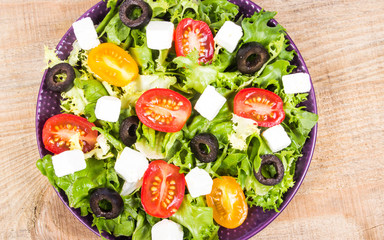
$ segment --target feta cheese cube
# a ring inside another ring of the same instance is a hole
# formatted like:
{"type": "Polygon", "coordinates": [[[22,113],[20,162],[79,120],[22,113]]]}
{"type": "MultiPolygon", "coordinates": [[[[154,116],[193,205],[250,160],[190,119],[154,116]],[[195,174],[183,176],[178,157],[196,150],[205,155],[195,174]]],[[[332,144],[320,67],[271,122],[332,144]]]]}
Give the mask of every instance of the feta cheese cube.
{"type": "Polygon", "coordinates": [[[243,35],[242,27],[230,21],[226,21],[221,28],[220,28],[215,37],[214,40],[218,45],[224,48],[229,52],[231,53],[235,50],[237,45],[239,41],[243,35]]]}
{"type": "Polygon", "coordinates": [[[194,167],[185,177],[185,178],[189,193],[194,198],[204,195],[210,194],[212,190],[213,181],[209,174],[203,169],[201,169],[197,167],[194,167]]]}
{"type": "Polygon", "coordinates": [[[142,179],[136,182],[129,182],[125,181],[123,185],[122,190],[120,195],[125,196],[129,195],[130,194],[136,190],[137,188],[141,187],[143,181],[142,180],[142,179]]]}
{"type": "Polygon", "coordinates": [[[86,164],[84,154],[81,150],[73,150],[65,151],[59,154],[52,156],[52,162],[55,173],[57,177],[62,177],[82,170],[86,168],[86,164]]]}
{"type": "Polygon", "coordinates": [[[110,122],[117,122],[119,118],[121,105],[121,100],[118,98],[110,96],[104,96],[100,98],[99,98],[96,104],[95,111],[96,118],[102,120],[110,122]]]}
{"type": "Polygon", "coordinates": [[[288,135],[285,131],[283,127],[280,125],[276,125],[264,131],[262,134],[272,152],[277,152],[287,147],[291,144],[291,140],[288,135]]]}
{"type": "Polygon", "coordinates": [[[172,46],[174,27],[173,23],[165,21],[150,21],[146,28],[147,44],[148,48],[157,50],[168,49],[172,47],[172,46]]]}
{"type": "Polygon", "coordinates": [[[204,117],[210,121],[214,119],[218,113],[225,103],[226,102],[226,98],[216,91],[214,87],[208,85],[196,103],[194,107],[194,109],[198,112],[204,117]]]}
{"type": "Polygon", "coordinates": [[[311,89],[311,83],[309,74],[305,73],[294,73],[296,74],[284,75],[282,78],[282,80],[284,88],[285,93],[288,94],[302,93],[309,92],[311,89]]]}
{"type": "Polygon", "coordinates": [[[100,44],[95,27],[91,18],[90,17],[86,17],[72,24],[74,32],[75,35],[81,48],[85,50],[89,50],[99,45],[100,44]]]}
{"type": "Polygon", "coordinates": [[[172,221],[167,219],[164,219],[152,226],[151,232],[152,240],[183,240],[183,231],[182,226],[172,221]]]}
{"type": "Polygon", "coordinates": [[[125,147],[121,154],[117,159],[114,168],[118,175],[126,181],[131,183],[135,183],[139,181],[140,181],[148,167],[148,161],[146,157],[141,153],[128,147],[125,147]]]}

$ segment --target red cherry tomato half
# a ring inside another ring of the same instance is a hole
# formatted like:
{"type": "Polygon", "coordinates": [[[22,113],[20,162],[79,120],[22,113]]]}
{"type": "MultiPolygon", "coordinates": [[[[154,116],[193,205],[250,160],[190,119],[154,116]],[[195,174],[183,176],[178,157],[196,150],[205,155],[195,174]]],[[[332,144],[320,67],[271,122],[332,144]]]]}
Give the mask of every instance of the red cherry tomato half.
{"type": "Polygon", "coordinates": [[[42,137],[43,143],[46,149],[54,154],[58,154],[67,150],[69,150],[70,143],[69,141],[75,134],[79,134],[80,144],[84,153],[91,151],[94,148],[98,134],[99,133],[91,128],[96,126],[92,123],[91,123],[86,119],[81,117],[69,114],[60,114],[52,117],[47,120],[44,125],[42,132],[42,137]]]}
{"type": "Polygon", "coordinates": [[[136,103],[136,112],[138,117],[143,124],[155,130],[163,132],[176,132],[182,129],[187,120],[191,114],[192,108],[190,101],[186,98],[180,94],[174,91],[167,89],[155,88],[147,91],[142,94],[136,103]]]}
{"type": "Polygon", "coordinates": [[[185,56],[195,49],[197,49],[199,53],[199,61],[204,63],[208,63],[212,60],[214,53],[214,42],[212,33],[209,27],[205,22],[195,20],[188,18],[181,20],[177,27],[175,33],[175,48],[177,56],[185,56]]]}
{"type": "Polygon", "coordinates": [[[254,88],[248,88],[242,90],[238,92],[234,99],[234,113],[241,117],[248,118],[252,119],[257,122],[259,126],[264,127],[271,127],[279,124],[283,121],[285,117],[285,113],[283,109],[283,102],[281,98],[276,94],[270,91],[264,89],[254,88]]]}
{"type": "Polygon", "coordinates": [[[143,183],[141,191],[141,201],[144,209],[149,215],[160,218],[167,218],[174,214],[179,208],[183,200],[185,189],[185,181],[184,174],[179,173],[180,168],[172,164],[169,164],[162,160],[157,160],[150,163],[143,177],[143,183]]]}

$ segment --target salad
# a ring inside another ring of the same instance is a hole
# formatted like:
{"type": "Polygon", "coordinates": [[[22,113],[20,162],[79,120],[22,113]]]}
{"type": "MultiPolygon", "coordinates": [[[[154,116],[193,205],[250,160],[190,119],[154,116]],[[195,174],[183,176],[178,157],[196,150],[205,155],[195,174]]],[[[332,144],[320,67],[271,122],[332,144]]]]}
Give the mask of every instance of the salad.
{"type": "Polygon", "coordinates": [[[294,72],[296,66],[290,64],[296,53],[287,49],[289,44],[283,27],[268,24],[276,13],[261,11],[249,17],[239,15],[239,7],[225,0],[144,0],[110,1],[106,4],[110,11],[96,27],[90,18],[85,18],[73,24],[76,39],[68,59],[60,59],[54,50],[46,49],[47,72],[43,86],[43,90],[59,92],[61,96],[60,105],[62,113],[47,119],[41,133],[44,148],[51,153],[37,161],[37,167],[57,190],[65,192],[70,207],[79,208],[82,216],[93,215],[93,224],[101,233],[106,232],[115,236],[128,236],[135,239],[218,239],[218,227],[237,228],[246,220],[249,207],[259,206],[266,210],[278,211],[284,195],[293,185],[296,162],[302,154],[302,148],[318,118],[316,114],[307,111],[299,104],[307,100],[310,84],[308,75],[294,72]]]}

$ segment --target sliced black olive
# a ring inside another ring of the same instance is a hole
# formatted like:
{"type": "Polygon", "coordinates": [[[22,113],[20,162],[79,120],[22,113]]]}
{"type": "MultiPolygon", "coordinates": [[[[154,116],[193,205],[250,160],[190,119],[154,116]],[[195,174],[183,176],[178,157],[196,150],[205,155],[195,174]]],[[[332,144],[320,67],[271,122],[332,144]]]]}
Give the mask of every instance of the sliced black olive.
{"type": "Polygon", "coordinates": [[[123,121],[120,126],[120,130],[119,133],[121,141],[127,146],[129,147],[136,142],[137,138],[136,133],[137,128],[139,124],[139,118],[136,116],[130,116],[123,121]]]}
{"type": "Polygon", "coordinates": [[[261,184],[271,186],[275,185],[281,182],[284,176],[284,168],[283,164],[280,159],[276,156],[274,155],[269,154],[261,156],[262,162],[261,160],[261,165],[258,172],[254,173],[256,178],[261,184]],[[266,178],[262,173],[262,171],[263,167],[271,165],[275,168],[276,172],[274,176],[270,178],[266,178]]]}
{"type": "Polygon", "coordinates": [[[60,63],[49,69],[48,70],[45,81],[48,89],[53,91],[60,92],[66,91],[72,88],[75,77],[75,72],[73,68],[70,64],[66,63],[60,63]]]}
{"type": "Polygon", "coordinates": [[[127,0],[120,6],[119,15],[122,22],[127,26],[131,28],[140,28],[145,26],[148,24],[152,17],[152,9],[149,4],[141,0],[127,0]],[[137,17],[138,16],[133,16],[134,10],[135,10],[138,9],[141,11],[141,15],[137,17]]]}
{"type": "Polygon", "coordinates": [[[206,163],[215,161],[217,157],[219,146],[217,138],[212,134],[208,133],[202,133],[197,135],[192,139],[190,143],[190,147],[195,157],[199,160],[206,163]]]}
{"type": "Polygon", "coordinates": [[[239,71],[244,74],[252,74],[256,72],[261,69],[263,65],[267,62],[269,58],[269,54],[267,50],[260,43],[256,42],[249,42],[242,45],[242,46],[238,51],[237,56],[236,54],[237,66],[239,71]]]}
{"type": "Polygon", "coordinates": [[[98,217],[103,217],[107,219],[111,219],[115,218],[121,214],[124,208],[124,202],[121,196],[115,191],[111,189],[105,188],[101,188],[97,189],[91,194],[90,199],[90,206],[93,213],[98,217]]]}

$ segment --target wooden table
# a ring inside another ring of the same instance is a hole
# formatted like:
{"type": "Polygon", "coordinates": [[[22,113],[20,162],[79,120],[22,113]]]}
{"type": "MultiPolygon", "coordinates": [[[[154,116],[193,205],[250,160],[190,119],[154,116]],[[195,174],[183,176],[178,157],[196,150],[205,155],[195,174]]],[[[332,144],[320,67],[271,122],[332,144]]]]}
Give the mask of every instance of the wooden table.
{"type": "MultiPolygon", "coordinates": [[[[274,222],[252,239],[384,239],[384,233],[384,57],[384,1],[368,0],[260,0],[256,2],[266,9],[278,11],[277,19],[287,30],[300,50],[308,66],[315,87],[320,118],[317,145],[311,166],[303,184],[292,202],[274,222]]],[[[35,111],[37,95],[42,75],[44,45],[53,48],[72,23],[84,12],[99,1],[93,0],[47,1],[0,0],[0,84],[0,147],[0,183],[2,195],[0,202],[0,239],[60,239],[64,240],[89,239],[99,239],[76,219],[61,202],[46,178],[34,167],[38,156],[35,134],[35,111]]]]}

